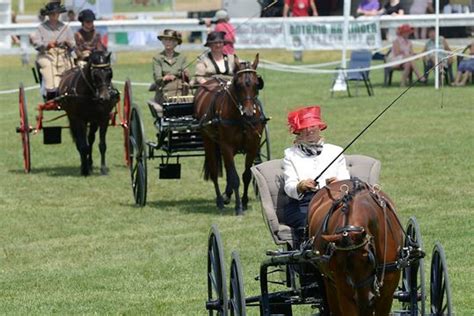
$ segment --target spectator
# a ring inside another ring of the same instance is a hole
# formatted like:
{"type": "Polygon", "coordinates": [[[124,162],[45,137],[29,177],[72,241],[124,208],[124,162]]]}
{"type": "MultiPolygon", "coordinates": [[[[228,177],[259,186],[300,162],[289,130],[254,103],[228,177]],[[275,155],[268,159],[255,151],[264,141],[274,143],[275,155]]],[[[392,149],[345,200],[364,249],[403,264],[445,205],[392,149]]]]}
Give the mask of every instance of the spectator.
{"type": "Polygon", "coordinates": [[[181,34],[177,31],[169,29],[165,29],[162,34],[157,37],[162,43],[164,47],[163,51],[153,58],[153,75],[155,87],[155,102],[161,106],[154,108],[159,112],[163,103],[168,97],[186,95],[187,93],[187,84],[189,76],[186,66],[186,58],[174,49],[183,42],[181,34]]]}
{"type": "Polygon", "coordinates": [[[472,81],[472,74],[474,71],[474,40],[470,45],[469,50],[469,54],[472,58],[465,58],[459,63],[458,70],[455,80],[452,84],[454,86],[464,86],[470,78],[472,81]]]}
{"type": "MultiPolygon", "coordinates": [[[[441,34],[448,38],[464,38],[470,35],[470,29],[464,26],[457,26],[455,27],[444,27],[439,30],[441,34]]],[[[469,13],[469,7],[465,5],[458,4],[452,3],[456,1],[450,0],[443,8],[443,14],[458,14],[469,13]]]]}
{"type": "Polygon", "coordinates": [[[275,0],[257,0],[257,2],[261,5],[262,9],[260,17],[283,17],[284,0],[276,0],[276,4],[274,2],[275,0]]]}
{"type": "Polygon", "coordinates": [[[400,0],[389,0],[384,7],[384,14],[388,15],[392,15],[394,16],[399,15],[403,15],[404,13],[404,11],[402,7],[401,8],[400,0]]]}
{"type": "MultiPolygon", "coordinates": [[[[430,51],[436,49],[436,31],[434,27],[430,27],[428,30],[428,40],[425,45],[424,52],[430,51]]],[[[444,71],[449,73],[449,69],[454,59],[450,56],[448,59],[449,53],[443,52],[438,52],[438,62],[441,62],[442,67],[444,68],[444,71]]],[[[430,69],[436,65],[436,53],[432,53],[432,54],[424,56],[423,58],[426,68],[430,69]]],[[[446,51],[451,51],[447,41],[444,37],[440,36],[439,38],[440,48],[446,51]]],[[[452,80],[452,73],[449,75],[451,76],[450,80],[452,80]]]]}
{"type": "MultiPolygon", "coordinates": [[[[223,53],[229,55],[234,55],[235,53],[234,45],[235,41],[235,37],[236,33],[235,28],[229,21],[230,19],[227,10],[218,10],[215,15],[214,19],[216,22],[214,29],[215,32],[224,32],[225,34],[224,38],[226,43],[224,45],[223,49],[223,53]]],[[[208,27],[209,31],[211,31],[211,20],[205,19],[206,26],[208,27]]]]}
{"type": "Polygon", "coordinates": [[[102,41],[101,34],[95,31],[94,20],[96,19],[95,15],[93,11],[89,9],[85,9],[80,12],[78,18],[82,25],[81,29],[74,34],[75,39],[76,43],[76,52],[79,61],[87,61],[88,58],[91,52],[95,50],[108,50],[105,46],[102,41]]]}
{"type": "Polygon", "coordinates": [[[225,32],[217,32],[213,31],[208,34],[205,46],[210,48],[210,52],[205,55],[197,62],[196,67],[195,75],[197,83],[202,84],[211,78],[215,77],[219,77],[225,80],[231,80],[234,71],[235,55],[228,55],[224,54],[223,49],[225,42],[225,32]]]}
{"type": "Polygon", "coordinates": [[[283,16],[288,17],[291,10],[291,17],[295,17],[318,16],[318,12],[314,0],[284,0],[283,16]]]}
{"type": "Polygon", "coordinates": [[[35,48],[38,52],[37,61],[43,80],[44,97],[48,100],[57,96],[57,90],[62,73],[68,69],[72,68],[73,64],[72,58],[70,53],[74,49],[75,45],[74,35],[69,27],[65,24],[59,21],[59,14],[67,11],[59,2],[50,2],[44,7],[43,13],[49,17],[45,22],[41,23],[31,37],[32,42],[35,48]]]}
{"type": "Polygon", "coordinates": [[[369,16],[373,16],[380,15],[384,13],[384,11],[379,2],[379,0],[362,0],[359,5],[357,9],[357,13],[358,15],[369,16]]]}
{"type": "Polygon", "coordinates": [[[453,0],[450,0],[443,8],[443,14],[453,14],[466,13],[470,13],[470,11],[469,6],[460,4],[452,4],[451,1],[453,0]]]}
{"type": "Polygon", "coordinates": [[[67,18],[68,22],[72,22],[76,21],[76,15],[74,11],[74,10],[71,9],[67,11],[67,18]]]}
{"type": "MultiPolygon", "coordinates": [[[[402,24],[397,30],[397,37],[392,44],[392,48],[388,57],[388,62],[398,61],[414,55],[412,46],[412,42],[409,40],[409,36],[413,33],[413,28],[407,24],[402,24]]],[[[397,67],[403,70],[401,82],[400,86],[403,87],[407,85],[408,78],[413,70],[421,83],[426,83],[426,79],[418,70],[415,65],[414,61],[408,61],[393,67],[395,68],[397,67]]]]}
{"type": "Polygon", "coordinates": [[[288,123],[290,128],[290,132],[296,136],[292,146],[285,149],[283,162],[284,186],[284,190],[290,199],[284,210],[283,218],[283,222],[294,229],[297,236],[296,241],[301,240],[303,228],[307,225],[307,213],[309,204],[312,198],[318,190],[326,185],[335,181],[349,179],[350,177],[344,156],[342,154],[321,176],[316,183],[314,179],[342,152],[342,148],[338,146],[326,143],[320,134],[327,126],[321,117],[321,111],[319,106],[309,106],[292,111],[288,115],[288,123]]]}
{"type": "MultiPolygon", "coordinates": [[[[410,14],[417,15],[421,14],[434,13],[433,4],[432,0],[414,0],[410,8],[409,13],[410,14]]],[[[420,39],[424,39],[426,38],[427,30],[426,28],[417,28],[415,29],[414,30],[414,34],[415,38],[420,39]]]]}
{"type": "MultiPolygon", "coordinates": [[[[12,43],[15,45],[20,45],[20,37],[17,35],[11,35],[12,43]]],[[[11,17],[11,22],[12,24],[16,24],[17,23],[16,18],[16,13],[13,11],[12,10],[11,17]]]]}

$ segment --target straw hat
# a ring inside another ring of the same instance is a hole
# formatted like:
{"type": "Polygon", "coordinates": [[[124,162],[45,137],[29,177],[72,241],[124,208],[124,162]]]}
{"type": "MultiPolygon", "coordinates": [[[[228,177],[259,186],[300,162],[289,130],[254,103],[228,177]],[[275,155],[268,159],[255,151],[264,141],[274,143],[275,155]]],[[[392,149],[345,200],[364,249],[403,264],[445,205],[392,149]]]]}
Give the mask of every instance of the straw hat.
{"type": "Polygon", "coordinates": [[[169,29],[165,29],[162,34],[157,36],[157,38],[161,41],[164,39],[173,39],[177,41],[179,46],[182,42],[182,38],[181,33],[175,30],[169,29]]]}
{"type": "Polygon", "coordinates": [[[48,3],[47,3],[41,12],[45,15],[48,15],[54,13],[64,13],[67,11],[65,7],[62,5],[61,5],[60,1],[56,1],[48,3]]]}
{"type": "Polygon", "coordinates": [[[290,130],[294,134],[298,134],[302,130],[309,127],[317,126],[321,131],[327,128],[326,124],[321,118],[321,111],[320,106],[316,105],[317,106],[311,106],[300,108],[289,113],[288,116],[288,122],[290,130]]]}

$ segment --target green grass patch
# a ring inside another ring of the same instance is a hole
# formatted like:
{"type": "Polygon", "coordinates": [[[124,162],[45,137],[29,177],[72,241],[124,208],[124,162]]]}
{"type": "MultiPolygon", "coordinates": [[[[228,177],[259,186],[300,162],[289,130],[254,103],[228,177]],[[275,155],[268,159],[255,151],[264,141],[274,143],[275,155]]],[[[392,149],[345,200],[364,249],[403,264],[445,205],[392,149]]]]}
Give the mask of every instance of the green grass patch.
{"type": "MultiPolygon", "coordinates": [[[[139,209],[133,205],[129,172],[123,162],[122,129],[110,128],[108,135],[108,152],[109,176],[98,176],[98,170],[89,178],[79,177],[79,158],[67,130],[63,131],[63,145],[42,145],[42,134],[32,136],[32,174],[25,175],[22,170],[22,155],[19,135],[14,132],[19,120],[17,94],[1,95],[0,108],[0,217],[0,305],[3,314],[124,314],[203,315],[206,296],[206,250],[209,227],[214,223],[219,226],[224,242],[226,260],[229,265],[231,249],[238,249],[243,263],[246,295],[257,295],[259,286],[254,280],[266,250],[276,248],[262,219],[259,202],[252,196],[249,209],[243,218],[234,218],[231,206],[221,215],[216,209],[212,184],[202,180],[202,158],[182,159],[182,180],[159,180],[155,169],[160,161],[149,161],[148,206],[139,209]]],[[[431,86],[416,86],[403,97],[350,148],[348,152],[369,155],[382,161],[381,185],[396,203],[403,224],[412,216],[416,216],[420,224],[427,253],[427,270],[434,241],[440,241],[446,250],[456,315],[473,315],[473,229],[474,190],[472,185],[474,148],[473,137],[473,86],[462,88],[447,87],[437,91],[431,86]]],[[[332,76],[281,73],[260,69],[266,84],[261,96],[266,112],[272,119],[269,124],[272,157],[279,159],[292,140],[285,123],[287,111],[301,105],[320,104],[329,127],[324,133],[327,141],[344,146],[381,111],[403,91],[398,86],[400,73],[395,73],[393,87],[382,87],[383,70],[371,72],[376,96],[368,97],[361,84],[358,97],[349,98],[342,93],[330,98],[332,76]]],[[[137,82],[151,82],[151,53],[120,53],[114,66],[114,79],[123,80],[128,77],[137,82]]],[[[21,66],[19,56],[0,58],[0,90],[17,88],[21,80],[28,86],[34,84],[30,68],[21,66]]],[[[153,96],[145,87],[134,85],[133,95],[144,115],[147,139],[153,140],[155,131],[145,101],[153,96]]],[[[338,53],[306,53],[304,62],[311,63],[338,59],[338,53]]],[[[27,91],[30,123],[34,124],[36,103],[40,102],[38,90],[27,91]]],[[[261,58],[290,62],[292,53],[261,51],[261,58]]],[[[238,52],[242,58],[253,58],[256,51],[238,52]]],[[[190,62],[199,52],[191,52],[186,54],[190,62]]],[[[239,155],[237,162],[241,174],[243,161],[239,155]]],[[[250,309],[251,316],[259,313],[256,309],[250,309]]],[[[295,314],[307,315],[307,309],[295,314]]],[[[96,145],[95,162],[99,159],[96,145]]],[[[50,118],[58,113],[47,113],[50,118]]]]}

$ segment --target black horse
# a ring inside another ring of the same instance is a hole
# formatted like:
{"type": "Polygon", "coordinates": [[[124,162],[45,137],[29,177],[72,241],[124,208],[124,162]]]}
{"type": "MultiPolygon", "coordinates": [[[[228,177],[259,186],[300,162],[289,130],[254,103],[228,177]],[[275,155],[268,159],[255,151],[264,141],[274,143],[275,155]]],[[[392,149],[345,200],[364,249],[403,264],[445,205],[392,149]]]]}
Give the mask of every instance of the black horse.
{"type": "Polygon", "coordinates": [[[80,154],[81,162],[81,174],[86,176],[91,173],[93,164],[92,155],[92,146],[94,142],[97,129],[99,129],[99,147],[101,155],[101,174],[106,175],[108,171],[105,160],[106,146],[106,134],[112,110],[116,105],[119,100],[119,92],[113,87],[111,82],[113,75],[110,63],[110,54],[101,50],[92,52],[86,65],[82,67],[76,67],[64,73],[60,82],[58,102],[67,114],[69,120],[72,137],[80,154]]]}

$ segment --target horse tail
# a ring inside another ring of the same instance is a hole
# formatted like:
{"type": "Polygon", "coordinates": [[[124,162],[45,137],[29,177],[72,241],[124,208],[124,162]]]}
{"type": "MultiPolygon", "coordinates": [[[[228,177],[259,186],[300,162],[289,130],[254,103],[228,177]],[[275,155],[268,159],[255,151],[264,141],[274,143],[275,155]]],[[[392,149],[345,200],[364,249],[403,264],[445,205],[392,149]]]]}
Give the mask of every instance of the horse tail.
{"type": "MultiPolygon", "coordinates": [[[[217,171],[216,169],[217,175],[217,177],[222,177],[222,170],[223,172],[222,163],[222,158],[220,148],[221,147],[217,144],[216,144],[214,152],[216,163],[217,171]]],[[[203,167],[204,175],[204,180],[208,181],[209,180],[211,179],[211,170],[209,166],[208,160],[206,157],[204,163],[203,167]]]]}

